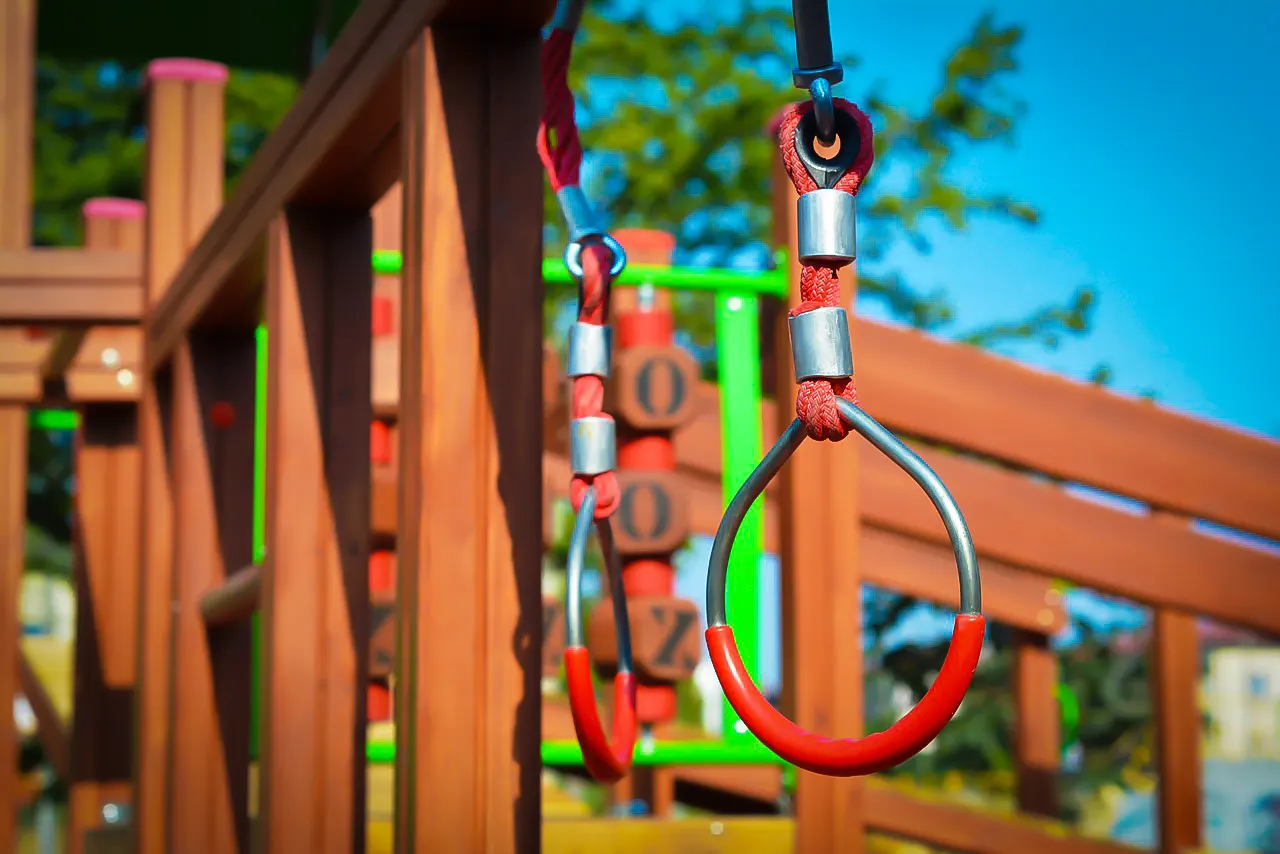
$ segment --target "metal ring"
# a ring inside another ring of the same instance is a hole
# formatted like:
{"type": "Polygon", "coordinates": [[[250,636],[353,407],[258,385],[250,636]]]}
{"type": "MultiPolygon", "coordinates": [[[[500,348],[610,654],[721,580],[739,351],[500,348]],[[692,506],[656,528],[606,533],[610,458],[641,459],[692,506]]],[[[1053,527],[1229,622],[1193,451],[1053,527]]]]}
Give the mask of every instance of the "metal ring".
{"type": "Polygon", "coordinates": [[[953,497],[929,466],[889,431],[856,406],[838,398],[839,412],[852,428],[903,469],[925,490],[944,522],[957,562],[960,590],[960,606],[948,651],[940,672],[920,702],[888,730],[853,739],[827,738],[805,731],[775,709],[761,693],[744,666],[726,616],[725,590],[729,555],[748,508],[807,437],[802,421],[794,420],[731,500],[712,546],[708,570],[706,639],[713,666],[729,702],[749,730],[782,759],[811,772],[833,776],[855,776],[879,772],[903,763],[928,745],[953,717],[968,690],[982,651],[986,624],[981,612],[980,576],[971,536],[953,497]]]}
{"type": "Polygon", "coordinates": [[[633,667],[626,596],[621,577],[620,562],[608,519],[595,520],[596,489],[589,486],[578,511],[570,541],[566,570],[567,584],[565,608],[567,645],[564,655],[566,682],[572,719],[587,771],[600,782],[615,782],[625,777],[630,769],[637,736],[636,685],[633,667]],[[587,542],[593,523],[601,543],[612,593],[618,660],[618,668],[614,680],[614,716],[611,736],[604,732],[596,702],[592,663],[584,642],[582,620],[582,580],[587,542]]]}
{"type": "MultiPolygon", "coordinates": [[[[615,281],[625,269],[627,260],[625,251],[615,238],[606,233],[597,237],[610,250],[613,256],[613,262],[610,268],[610,275],[615,281]]],[[[582,279],[584,272],[581,262],[581,256],[583,248],[583,241],[571,241],[566,248],[564,259],[565,266],[573,277],[578,280],[582,279]]]]}
{"type": "Polygon", "coordinates": [[[592,486],[588,488],[576,516],[569,543],[566,565],[566,641],[568,647],[585,647],[582,608],[582,584],[588,540],[594,523],[604,556],[613,606],[617,644],[619,673],[632,673],[634,669],[626,596],[621,577],[621,562],[615,544],[609,519],[594,519],[597,497],[596,488],[592,486]]]}
{"type": "MultiPolygon", "coordinates": [[[[894,435],[857,406],[842,398],[837,398],[836,403],[842,416],[853,429],[910,475],[928,496],[941,517],[956,558],[960,591],[960,614],[979,615],[982,609],[980,575],[971,535],[961,512],[949,490],[928,464],[894,435]]],[[[733,542],[748,510],[806,438],[806,431],[802,422],[797,418],[784,432],[729,503],[712,546],[709,562],[707,596],[708,626],[727,626],[725,596],[729,558],[733,542]]]]}

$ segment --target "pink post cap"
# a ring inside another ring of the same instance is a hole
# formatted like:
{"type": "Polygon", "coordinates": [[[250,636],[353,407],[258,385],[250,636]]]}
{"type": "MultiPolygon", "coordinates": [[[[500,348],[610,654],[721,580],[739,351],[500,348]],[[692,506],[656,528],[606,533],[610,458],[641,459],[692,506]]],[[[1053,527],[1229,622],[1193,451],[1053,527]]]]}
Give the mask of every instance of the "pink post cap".
{"type": "Polygon", "coordinates": [[[144,202],[133,199],[106,197],[88,199],[82,206],[82,216],[87,219],[97,218],[112,219],[142,219],[145,215],[146,207],[144,202]]]}
{"type": "Polygon", "coordinates": [[[146,76],[148,81],[158,79],[174,79],[223,83],[227,80],[228,70],[226,66],[212,61],[188,58],[163,58],[152,61],[148,66],[146,76]]]}

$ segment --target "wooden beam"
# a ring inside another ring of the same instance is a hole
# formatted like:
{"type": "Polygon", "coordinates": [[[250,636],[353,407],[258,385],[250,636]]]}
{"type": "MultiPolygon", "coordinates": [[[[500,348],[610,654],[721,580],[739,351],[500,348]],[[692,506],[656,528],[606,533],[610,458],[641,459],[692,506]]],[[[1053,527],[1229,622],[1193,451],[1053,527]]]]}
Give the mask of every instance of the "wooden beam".
{"type": "Polygon", "coordinates": [[[1060,817],[1059,782],[1062,746],[1059,722],[1061,718],[1056,692],[1058,685],[1057,661],[1045,635],[1018,630],[1013,636],[1014,673],[1011,687],[1015,699],[1014,754],[1016,781],[1016,803],[1020,811],[1056,819],[1060,817]]]}
{"type": "Polygon", "coordinates": [[[39,372],[42,380],[48,382],[61,379],[75,359],[89,331],[89,327],[78,327],[59,331],[55,335],[53,343],[40,366],[39,372]]]}
{"type": "Polygon", "coordinates": [[[94,251],[64,248],[33,248],[29,249],[0,249],[0,325],[52,325],[138,323],[142,310],[141,265],[139,253],[129,251],[94,251]]]}
{"type": "Polygon", "coordinates": [[[510,143],[533,134],[539,119],[539,32],[535,29],[437,28],[419,38],[404,64],[404,261],[402,311],[399,567],[397,595],[401,656],[396,695],[396,852],[447,850],[516,854],[540,849],[541,421],[541,223],[543,178],[530,147],[510,143]]]}
{"type": "Polygon", "coordinates": [[[262,672],[259,820],[263,854],[347,854],[365,851],[365,731],[368,654],[369,453],[350,450],[368,446],[372,414],[370,384],[372,276],[372,227],[367,209],[353,212],[292,208],[271,229],[268,276],[268,379],[266,503],[266,563],[261,592],[262,672]]]}
{"type": "MultiPolygon", "coordinates": [[[[166,854],[171,848],[173,722],[171,701],[174,669],[174,569],[175,545],[170,443],[171,388],[167,378],[143,370],[140,375],[139,425],[143,473],[142,523],[143,553],[139,596],[138,665],[136,696],[136,732],[134,842],[136,854],[166,854]]],[[[146,179],[148,211],[144,277],[148,310],[154,310],[185,256],[219,206],[223,187],[222,103],[226,69],[219,65],[189,60],[162,60],[148,68],[146,179]]]]}
{"type": "MultiPolygon", "coordinates": [[[[26,248],[31,242],[31,214],[35,95],[36,0],[11,0],[0,5],[0,104],[5,105],[0,111],[0,250],[26,248]]],[[[8,841],[9,837],[0,832],[0,840],[8,841]]]]}
{"type": "Polygon", "coordinates": [[[1025,467],[1280,540],[1280,442],[1217,425],[1088,384],[1043,372],[981,350],[862,320],[857,325],[858,382],[871,414],[896,429],[1020,464],[1025,467]]]}
{"type": "MultiPolygon", "coordinates": [[[[1151,655],[1151,697],[1155,718],[1155,760],[1158,780],[1156,808],[1157,838],[1161,854],[1179,854],[1200,849],[1204,844],[1204,803],[1202,795],[1203,766],[1201,752],[1204,736],[1199,699],[1199,689],[1202,677],[1201,653],[1195,612],[1158,607],[1154,613],[1151,655]]],[[[1174,513],[1158,511],[1156,521],[1175,530],[1184,529],[1188,520],[1174,513]]]]}
{"type": "MultiPolygon", "coordinates": [[[[82,409],[82,425],[76,436],[73,546],[75,558],[76,622],[73,708],[81,711],[72,717],[70,799],[76,805],[89,801],[104,787],[116,787],[128,795],[133,751],[133,691],[136,669],[136,617],[141,526],[140,504],[141,476],[136,408],[130,405],[91,404],[82,409]]],[[[79,807],[68,810],[68,836],[72,854],[80,854],[85,832],[101,823],[101,814],[79,807]]]]}
{"type": "Polygon", "coordinates": [[[38,402],[43,394],[43,384],[39,375],[35,370],[0,370],[0,402],[12,404],[31,403],[38,402]]]}
{"type": "MultiPolygon", "coordinates": [[[[781,707],[801,728],[829,737],[848,738],[863,735],[862,574],[858,523],[862,510],[861,470],[867,457],[854,439],[833,447],[825,443],[800,449],[777,477],[780,521],[779,564],[781,569],[783,693],[781,707]]],[[[866,850],[865,832],[864,781],[860,778],[835,778],[800,772],[795,791],[796,847],[798,851],[837,851],[860,854],[866,850]]],[[[795,193],[778,157],[774,157],[774,218],[785,230],[791,258],[796,258],[797,235],[795,193]]],[[[776,387],[781,398],[794,400],[795,390],[786,317],[780,315],[774,330],[776,387]]],[[[764,431],[768,443],[795,418],[790,406],[778,406],[774,424],[764,431]]],[[[856,273],[842,271],[844,304],[852,316],[856,292],[856,273]]],[[[789,267],[789,306],[800,305],[800,266],[793,261],[789,267]]]]}
{"type": "MultiPolygon", "coordinates": [[[[28,422],[27,409],[21,405],[3,404],[0,408],[0,698],[13,698],[18,691],[20,621],[19,616],[19,595],[25,555],[28,422]]],[[[0,845],[7,839],[15,846],[17,837],[15,795],[19,788],[18,744],[10,723],[0,738],[0,845]]]]}
{"type": "MultiPolygon", "coordinates": [[[[75,376],[74,367],[85,361],[79,354],[92,340],[113,333],[112,327],[93,329],[84,325],[58,330],[41,366],[41,376],[45,383],[65,378],[68,395],[74,400],[88,402],[95,400],[100,389],[106,399],[113,400],[136,398],[136,383],[120,381],[132,378],[137,358],[126,364],[118,363],[105,367],[110,373],[111,382],[85,383],[75,376]]],[[[141,258],[145,235],[145,205],[134,199],[96,198],[88,201],[82,207],[86,249],[97,251],[110,250],[136,252],[141,258]]]]}
{"type": "MultiPolygon", "coordinates": [[[[24,651],[18,651],[18,683],[22,694],[27,698],[37,722],[37,735],[49,764],[61,780],[69,779],[71,766],[68,727],[67,722],[63,720],[24,651]]],[[[12,802],[10,798],[3,803],[7,807],[12,802]]]]}
{"type": "Polygon", "coordinates": [[[905,792],[895,784],[869,777],[866,785],[865,806],[868,828],[873,830],[947,850],[992,854],[1135,854],[1146,850],[1065,832],[1062,825],[1010,814],[984,811],[932,798],[928,799],[905,792]]]}
{"type": "Polygon", "coordinates": [[[386,86],[398,91],[398,61],[416,37],[446,6],[446,0],[369,0],[360,4],[280,124],[259,149],[233,195],[177,273],[170,292],[157,310],[149,334],[153,339],[148,355],[150,369],[169,359],[186,330],[201,323],[238,315],[260,289],[258,278],[233,275],[256,250],[276,213],[295,200],[314,205],[336,202],[357,208],[374,204],[388,186],[368,185],[368,159],[385,144],[388,133],[395,128],[393,111],[391,124],[365,113],[368,103],[389,104],[394,112],[396,99],[379,93],[386,86]],[[325,182],[308,183],[315,172],[335,161],[327,159],[336,151],[357,152],[342,170],[325,168],[325,182]]]}
{"type": "Polygon", "coordinates": [[[209,631],[200,609],[204,593],[222,584],[230,573],[252,561],[254,436],[255,338],[252,330],[197,333],[177,350],[173,366],[171,440],[174,514],[182,522],[175,541],[173,722],[172,779],[183,781],[170,794],[173,849],[247,854],[250,849],[248,810],[252,628],[246,621],[209,631]]]}
{"type": "MultiPolygon", "coordinates": [[[[1131,600],[1177,608],[1273,634],[1280,634],[1280,613],[1251,591],[1266,588],[1280,571],[1280,558],[1263,551],[1195,532],[1186,527],[1170,528],[1141,513],[1127,512],[1077,497],[1060,487],[985,462],[934,449],[916,448],[954,493],[970,527],[980,556],[1131,600]],[[1215,573],[1205,574],[1204,566],[1215,566],[1215,573]]],[[[877,453],[864,454],[858,477],[864,523],[937,544],[945,544],[945,532],[927,498],[892,462],[877,453]]],[[[708,413],[692,421],[675,436],[678,471],[701,477],[719,487],[719,418],[708,413]]],[[[765,442],[777,436],[777,427],[766,420],[765,442]]],[[[765,492],[767,500],[779,500],[778,487],[765,492]]],[[[762,418],[773,417],[773,405],[762,406],[762,418]]]]}

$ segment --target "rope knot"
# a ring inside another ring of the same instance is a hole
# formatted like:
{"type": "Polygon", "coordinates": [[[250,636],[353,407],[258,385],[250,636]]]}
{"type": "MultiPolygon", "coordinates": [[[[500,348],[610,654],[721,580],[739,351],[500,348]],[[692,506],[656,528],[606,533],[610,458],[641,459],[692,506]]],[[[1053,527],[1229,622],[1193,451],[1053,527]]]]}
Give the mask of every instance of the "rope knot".
{"type": "MultiPolygon", "coordinates": [[[[804,423],[809,438],[820,441],[840,441],[850,432],[835,403],[838,397],[857,405],[857,396],[852,378],[826,379],[807,379],[799,384],[796,397],[796,415],[804,423]]],[[[806,165],[797,148],[797,130],[802,119],[813,110],[812,101],[791,105],[784,113],[778,128],[779,144],[787,173],[798,193],[808,193],[819,189],[819,183],[806,165]]],[[[837,266],[809,260],[802,267],[800,281],[801,303],[790,311],[792,317],[820,308],[842,307],[840,281],[837,266]]],[[[874,162],[874,140],[870,119],[854,105],[843,99],[834,99],[835,108],[853,117],[858,133],[858,152],[846,170],[830,188],[856,195],[874,162]]],[[[853,140],[845,140],[840,143],[847,146],[853,140]]]]}

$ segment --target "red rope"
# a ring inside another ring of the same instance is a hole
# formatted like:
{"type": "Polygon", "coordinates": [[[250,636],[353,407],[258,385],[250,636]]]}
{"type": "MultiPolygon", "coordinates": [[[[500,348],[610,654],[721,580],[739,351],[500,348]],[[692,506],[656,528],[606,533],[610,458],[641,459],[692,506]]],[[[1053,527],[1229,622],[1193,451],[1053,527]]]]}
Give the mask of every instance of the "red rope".
{"type": "MultiPolygon", "coordinates": [[[[841,379],[812,379],[801,382],[796,396],[796,414],[805,425],[808,434],[812,439],[838,441],[850,432],[835,404],[836,397],[841,397],[856,405],[857,397],[852,378],[841,379]]],[[[820,262],[808,262],[803,265],[801,275],[801,304],[789,311],[794,316],[819,308],[841,306],[840,283],[836,267],[820,262]]],[[[807,170],[796,149],[795,132],[802,118],[814,108],[810,100],[790,106],[785,112],[779,127],[779,142],[786,171],[797,191],[801,194],[819,189],[819,185],[807,170]]],[[[834,107],[851,115],[856,120],[861,143],[858,156],[833,188],[856,195],[874,160],[874,139],[870,119],[852,103],[836,97],[834,107]]]]}
{"type": "MultiPolygon", "coordinates": [[[[537,149],[554,191],[579,184],[583,150],[574,114],[575,102],[567,81],[574,37],[574,31],[553,28],[542,44],[542,81],[544,97],[543,113],[537,137],[537,149]]],[[[602,326],[607,322],[608,298],[611,281],[612,252],[600,242],[594,240],[583,247],[581,259],[583,275],[580,287],[578,321],[602,326]]],[[[594,485],[597,491],[596,518],[606,518],[615,512],[620,501],[620,493],[615,472],[607,472],[596,476],[575,475],[570,486],[570,498],[575,510],[579,509],[588,488],[594,485]]],[[[610,417],[603,412],[604,390],[602,379],[594,376],[576,377],[573,382],[570,417],[574,419],[586,417],[610,417]]]]}

